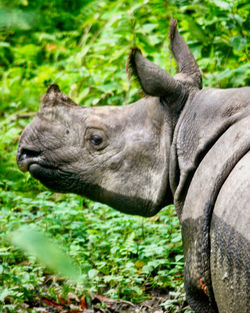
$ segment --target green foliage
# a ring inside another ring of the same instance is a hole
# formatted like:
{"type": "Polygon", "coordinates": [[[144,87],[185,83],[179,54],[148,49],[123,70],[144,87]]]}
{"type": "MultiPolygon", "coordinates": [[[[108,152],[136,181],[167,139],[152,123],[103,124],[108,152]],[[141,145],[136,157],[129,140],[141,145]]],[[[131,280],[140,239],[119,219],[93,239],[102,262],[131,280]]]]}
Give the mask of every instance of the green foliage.
{"type": "MultiPolygon", "coordinates": [[[[1,0],[0,5],[0,198],[1,213],[0,220],[0,259],[0,299],[6,312],[16,312],[19,305],[31,301],[39,294],[55,299],[73,290],[78,293],[92,291],[135,301],[142,301],[153,288],[174,292],[183,286],[183,262],[179,224],[172,207],[167,208],[154,218],[148,219],[126,216],[102,205],[92,203],[76,196],[51,194],[28,174],[23,174],[17,169],[15,157],[19,135],[30,120],[30,115],[38,110],[41,96],[50,82],[55,82],[80,105],[120,105],[137,100],[141,95],[133,84],[127,80],[125,69],[126,59],[131,46],[138,45],[146,56],[169,72],[175,75],[175,64],[168,47],[168,27],[172,15],[178,19],[178,28],[194,54],[203,73],[204,85],[212,87],[240,87],[250,83],[249,48],[249,0],[226,1],[222,0],[136,0],[79,0],[75,1],[59,0],[1,0]],[[82,271],[81,279],[91,285],[82,284],[75,286],[64,280],[51,278],[46,268],[37,264],[32,256],[24,257],[22,253],[10,244],[9,234],[22,225],[38,226],[57,240],[58,244],[64,247],[64,252],[76,262],[82,271]]],[[[173,312],[177,297],[162,304],[168,312],[173,312]]]]}
{"type": "Polygon", "coordinates": [[[68,278],[69,265],[59,262],[59,266],[53,263],[55,259],[55,253],[62,261],[61,251],[57,252],[53,251],[53,245],[40,234],[32,232],[32,228],[45,230],[81,268],[82,273],[79,277],[78,292],[89,293],[104,293],[115,298],[123,298],[141,302],[146,297],[145,291],[152,288],[175,289],[181,285],[183,277],[183,259],[179,229],[179,223],[172,206],[163,210],[155,217],[148,219],[124,215],[98,203],[92,203],[77,196],[53,194],[49,192],[41,192],[35,198],[33,194],[19,195],[15,192],[7,191],[1,191],[0,196],[2,207],[0,219],[1,223],[1,247],[0,256],[2,260],[2,270],[0,274],[0,279],[4,282],[0,297],[6,297],[6,289],[9,290],[8,298],[11,303],[25,302],[35,296],[38,288],[40,296],[48,294],[55,299],[60,295],[65,296],[68,291],[76,288],[68,282],[60,281],[47,284],[48,272],[36,264],[34,257],[25,258],[19,251],[9,244],[8,236],[12,236],[16,244],[41,260],[48,266],[54,268],[68,278]],[[23,228],[19,229],[19,225],[30,225],[23,228]],[[50,259],[53,255],[52,265],[50,259]]]}
{"type": "Polygon", "coordinates": [[[40,262],[49,268],[53,271],[72,281],[77,282],[80,280],[80,272],[79,268],[75,266],[66,254],[54,243],[49,240],[42,232],[35,228],[35,229],[25,226],[20,227],[11,233],[11,239],[12,243],[21,249],[34,256],[38,258],[40,262]]]}

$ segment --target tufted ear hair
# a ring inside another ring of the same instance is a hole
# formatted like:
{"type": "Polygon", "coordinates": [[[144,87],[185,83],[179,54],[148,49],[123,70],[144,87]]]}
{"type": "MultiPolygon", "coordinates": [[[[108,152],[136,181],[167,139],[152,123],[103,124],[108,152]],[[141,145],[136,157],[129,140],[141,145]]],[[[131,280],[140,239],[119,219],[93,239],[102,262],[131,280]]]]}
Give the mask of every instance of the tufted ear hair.
{"type": "Polygon", "coordinates": [[[126,68],[130,75],[133,74],[138,80],[144,92],[149,95],[154,96],[161,97],[165,98],[169,96],[177,96],[181,94],[183,88],[182,84],[177,81],[166,72],[158,66],[150,61],[142,55],[141,51],[137,48],[132,48],[129,56],[127,62],[126,68]]]}

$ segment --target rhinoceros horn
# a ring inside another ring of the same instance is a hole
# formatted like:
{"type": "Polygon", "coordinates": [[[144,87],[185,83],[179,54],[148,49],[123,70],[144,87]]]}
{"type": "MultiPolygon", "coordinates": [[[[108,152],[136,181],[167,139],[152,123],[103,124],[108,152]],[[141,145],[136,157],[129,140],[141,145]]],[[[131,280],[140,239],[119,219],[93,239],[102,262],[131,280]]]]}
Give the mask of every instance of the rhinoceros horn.
{"type": "Polygon", "coordinates": [[[47,106],[55,106],[59,104],[63,105],[62,104],[70,106],[77,106],[77,104],[69,97],[66,94],[62,93],[58,85],[54,83],[53,83],[51,84],[50,84],[42,100],[42,107],[47,106]]]}

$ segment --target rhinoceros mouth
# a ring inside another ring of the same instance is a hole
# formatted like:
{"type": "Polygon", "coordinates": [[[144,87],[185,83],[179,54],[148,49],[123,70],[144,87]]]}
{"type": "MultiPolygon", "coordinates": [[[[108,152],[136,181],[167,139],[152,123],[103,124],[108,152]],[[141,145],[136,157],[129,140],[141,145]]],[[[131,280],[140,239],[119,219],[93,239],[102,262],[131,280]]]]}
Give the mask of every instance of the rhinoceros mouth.
{"type": "Polygon", "coordinates": [[[43,151],[34,149],[34,147],[26,146],[19,148],[17,155],[17,163],[20,170],[24,172],[30,172],[31,176],[38,180],[44,185],[50,189],[60,192],[70,192],[75,180],[70,172],[65,171],[58,166],[56,166],[45,156],[43,151]]]}
{"type": "Polygon", "coordinates": [[[45,169],[54,170],[57,168],[51,165],[46,164],[40,157],[36,157],[34,158],[30,158],[23,160],[20,162],[18,162],[19,169],[24,172],[25,172],[29,171],[31,174],[39,168],[40,170],[45,169]]]}
{"type": "Polygon", "coordinates": [[[60,184],[59,183],[59,172],[58,168],[54,167],[51,167],[43,164],[37,163],[31,163],[29,166],[28,170],[32,177],[39,180],[42,184],[51,189],[57,191],[61,191],[58,188],[60,184]]]}
{"type": "Polygon", "coordinates": [[[34,173],[39,169],[41,172],[43,168],[52,170],[56,169],[56,167],[50,164],[44,158],[41,151],[36,150],[25,147],[19,150],[17,154],[17,160],[18,166],[21,171],[25,172],[29,171],[32,175],[33,171],[34,173]]]}
{"type": "Polygon", "coordinates": [[[38,163],[39,162],[31,162],[29,165],[28,170],[32,176],[39,179],[40,178],[36,176],[43,176],[56,170],[56,167],[54,167],[38,163]]]}
{"type": "Polygon", "coordinates": [[[72,174],[59,168],[37,163],[32,163],[29,167],[29,171],[32,176],[34,178],[39,180],[43,185],[52,190],[56,192],[60,192],[62,193],[69,192],[73,192],[78,193],[79,186],[78,185],[77,175],[72,176],[72,174]]]}

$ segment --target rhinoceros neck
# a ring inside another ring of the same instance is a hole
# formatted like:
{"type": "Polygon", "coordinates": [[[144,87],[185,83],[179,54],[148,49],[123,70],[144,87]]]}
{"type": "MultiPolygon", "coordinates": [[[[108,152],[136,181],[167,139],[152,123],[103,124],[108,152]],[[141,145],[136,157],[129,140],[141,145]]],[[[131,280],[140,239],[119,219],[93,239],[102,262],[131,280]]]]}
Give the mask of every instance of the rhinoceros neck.
{"type": "MultiPolygon", "coordinates": [[[[167,121],[169,120],[168,111],[165,105],[161,103],[159,97],[146,97],[134,103],[121,107],[103,107],[89,108],[90,116],[89,120],[99,121],[100,119],[106,128],[110,130],[109,135],[109,140],[111,148],[102,151],[101,156],[97,154],[93,162],[91,158],[91,175],[87,174],[83,171],[80,179],[82,188],[78,193],[93,200],[107,204],[116,209],[129,214],[136,214],[144,216],[151,216],[156,214],[160,209],[166,205],[166,199],[172,200],[169,196],[168,174],[169,162],[168,155],[171,139],[171,127],[167,121]],[[86,175],[88,184],[86,184],[86,175]]],[[[84,162],[78,168],[84,167],[86,163],[85,159],[84,162]]]]}
{"type": "MultiPolygon", "coordinates": [[[[196,171],[203,159],[220,138],[225,134],[230,127],[249,114],[250,106],[250,95],[249,97],[250,88],[246,87],[237,89],[205,89],[200,91],[190,99],[188,100],[176,126],[171,150],[170,167],[170,184],[173,195],[177,213],[179,218],[181,218],[183,205],[193,177],[196,171]]],[[[226,163],[227,155],[225,151],[224,159],[226,163]]],[[[223,146],[219,152],[223,154],[223,146]]],[[[213,168],[207,170],[212,172],[213,168]]]]}

